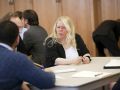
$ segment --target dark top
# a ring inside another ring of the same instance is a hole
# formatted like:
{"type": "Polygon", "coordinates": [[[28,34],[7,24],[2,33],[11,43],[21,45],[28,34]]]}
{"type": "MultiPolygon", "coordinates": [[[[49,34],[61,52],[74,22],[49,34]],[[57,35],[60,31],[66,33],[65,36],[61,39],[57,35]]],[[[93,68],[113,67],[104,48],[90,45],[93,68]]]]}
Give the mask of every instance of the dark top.
{"type": "Polygon", "coordinates": [[[19,35],[19,44],[17,46],[17,51],[18,51],[27,55],[29,55],[29,54],[27,50],[23,41],[19,35]]]}
{"type": "Polygon", "coordinates": [[[118,38],[120,35],[120,22],[112,20],[106,20],[102,22],[96,29],[93,33],[93,38],[95,38],[97,36],[105,36],[111,39],[112,40],[116,39],[117,41],[118,39],[118,38]]]}
{"type": "Polygon", "coordinates": [[[36,67],[30,60],[28,60],[27,56],[23,54],[18,52],[14,52],[9,50],[6,48],[2,46],[0,46],[0,90],[21,90],[21,86],[23,81],[26,81],[35,86],[42,89],[45,88],[49,88],[54,87],[55,79],[55,75],[53,73],[49,73],[45,72],[41,69],[36,67]]]}
{"type": "MultiPolygon", "coordinates": [[[[47,67],[54,66],[55,62],[55,59],[59,57],[64,58],[66,58],[64,49],[62,45],[57,42],[55,43],[53,43],[52,38],[48,38],[46,41],[46,46],[45,44],[46,50],[46,61],[45,66],[47,67]]],[[[79,55],[79,56],[83,56],[84,54],[89,53],[89,51],[86,46],[84,42],[80,36],[81,35],[76,34],[75,38],[76,40],[77,47],[77,51],[79,55]]]]}
{"type": "Polygon", "coordinates": [[[119,79],[115,85],[114,85],[112,90],[120,90],[120,77],[119,79]]]}
{"type": "Polygon", "coordinates": [[[47,36],[48,35],[46,31],[43,27],[39,26],[30,26],[30,29],[28,30],[24,33],[24,36],[23,40],[25,45],[27,49],[31,54],[32,56],[32,60],[37,63],[39,64],[43,64],[45,60],[45,48],[43,44],[45,39],[47,36]]]}

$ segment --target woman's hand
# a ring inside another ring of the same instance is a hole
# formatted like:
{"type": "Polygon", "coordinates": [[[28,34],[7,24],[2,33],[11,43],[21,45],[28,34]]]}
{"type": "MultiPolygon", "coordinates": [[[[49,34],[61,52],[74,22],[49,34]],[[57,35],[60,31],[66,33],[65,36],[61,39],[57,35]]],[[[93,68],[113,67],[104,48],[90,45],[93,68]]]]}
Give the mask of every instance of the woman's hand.
{"type": "Polygon", "coordinates": [[[82,61],[82,56],[80,56],[74,60],[73,61],[72,65],[73,64],[80,64],[82,61]]]}
{"type": "Polygon", "coordinates": [[[88,57],[84,56],[82,57],[82,61],[85,65],[86,64],[90,63],[90,59],[88,57]]]}

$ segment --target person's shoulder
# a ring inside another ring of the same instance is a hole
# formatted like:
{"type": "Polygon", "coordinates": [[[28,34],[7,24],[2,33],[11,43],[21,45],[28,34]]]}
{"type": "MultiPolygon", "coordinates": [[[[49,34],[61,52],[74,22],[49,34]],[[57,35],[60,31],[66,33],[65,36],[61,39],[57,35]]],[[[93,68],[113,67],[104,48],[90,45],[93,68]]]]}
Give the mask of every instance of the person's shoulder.
{"type": "Polygon", "coordinates": [[[117,22],[114,20],[105,20],[102,22],[117,22]]]}
{"type": "Polygon", "coordinates": [[[56,43],[54,39],[55,38],[50,37],[46,39],[46,46],[49,47],[53,47],[56,43]]]}
{"type": "Polygon", "coordinates": [[[19,58],[19,59],[28,57],[26,55],[22,53],[17,51],[18,52],[13,52],[12,55],[14,58],[19,58]]]}
{"type": "Polygon", "coordinates": [[[47,32],[45,28],[41,26],[39,26],[40,30],[45,34],[47,34],[47,32]]]}
{"type": "Polygon", "coordinates": [[[31,29],[36,29],[46,31],[44,27],[40,25],[34,25],[36,26],[31,26],[31,29]]]}
{"type": "Polygon", "coordinates": [[[81,38],[80,34],[76,33],[75,36],[76,40],[78,38],[81,38]]]}
{"type": "Polygon", "coordinates": [[[80,36],[80,34],[76,33],[75,34],[76,37],[80,36]]]}
{"type": "Polygon", "coordinates": [[[26,55],[19,52],[15,52],[11,51],[13,52],[9,52],[7,53],[7,57],[9,57],[9,58],[8,62],[13,65],[20,64],[21,62],[25,63],[24,62],[28,61],[28,59],[26,55]]]}
{"type": "Polygon", "coordinates": [[[53,38],[52,37],[48,37],[46,40],[46,44],[49,44],[47,43],[51,44],[53,42],[53,38]]]}
{"type": "Polygon", "coordinates": [[[39,34],[47,36],[48,34],[45,28],[39,25],[34,25],[36,26],[31,26],[31,32],[37,32],[35,31],[40,32],[39,34]]]}
{"type": "Polygon", "coordinates": [[[34,34],[38,28],[39,29],[38,27],[34,26],[30,26],[30,27],[26,32],[25,30],[24,36],[28,36],[32,37],[33,36],[33,32],[34,34]]]}
{"type": "Polygon", "coordinates": [[[32,32],[37,32],[35,31],[40,29],[40,27],[36,25],[35,25],[31,25],[27,31],[27,32],[31,33],[32,32]]]}
{"type": "Polygon", "coordinates": [[[84,41],[80,34],[76,34],[75,38],[77,43],[79,43],[84,42],[84,41]]]}
{"type": "Polygon", "coordinates": [[[39,25],[39,29],[40,28],[44,30],[46,29],[44,27],[39,25]]]}
{"type": "Polygon", "coordinates": [[[104,22],[103,20],[101,24],[110,24],[111,23],[112,24],[118,22],[114,20],[104,20],[104,22]]]}
{"type": "Polygon", "coordinates": [[[50,41],[54,39],[52,37],[48,37],[47,40],[48,41],[50,41]]]}

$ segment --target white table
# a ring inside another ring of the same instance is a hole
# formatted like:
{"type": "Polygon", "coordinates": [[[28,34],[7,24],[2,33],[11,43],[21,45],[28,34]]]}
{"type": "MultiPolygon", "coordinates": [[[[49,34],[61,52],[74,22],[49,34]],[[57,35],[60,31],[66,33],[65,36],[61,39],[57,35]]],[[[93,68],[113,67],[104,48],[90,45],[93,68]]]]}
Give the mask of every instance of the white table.
{"type": "Polygon", "coordinates": [[[101,87],[110,83],[111,82],[118,80],[118,79],[120,76],[120,69],[104,69],[103,66],[112,59],[120,59],[120,57],[92,57],[92,60],[90,64],[86,64],[74,65],[66,65],[51,67],[52,70],[55,71],[53,70],[58,70],[64,68],[62,69],[70,68],[74,68],[78,71],[77,72],[80,71],[88,71],[103,72],[107,72],[111,74],[105,76],[101,78],[97,77],[86,77],[82,78],[84,77],[75,78],[71,77],[72,75],[76,73],[76,72],[75,72],[59,73],[55,75],[62,77],[62,79],[59,78],[59,80],[57,77],[56,82],[56,87],[48,90],[91,90],[95,89],[99,87],[101,87]]]}

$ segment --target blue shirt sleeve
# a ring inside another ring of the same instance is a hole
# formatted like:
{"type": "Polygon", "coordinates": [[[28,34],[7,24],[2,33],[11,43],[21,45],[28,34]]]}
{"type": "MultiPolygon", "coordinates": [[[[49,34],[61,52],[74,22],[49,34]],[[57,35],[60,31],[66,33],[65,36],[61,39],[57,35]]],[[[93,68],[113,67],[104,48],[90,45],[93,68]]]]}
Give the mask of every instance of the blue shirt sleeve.
{"type": "Polygon", "coordinates": [[[16,60],[15,58],[16,61],[14,61],[14,64],[16,68],[15,69],[16,73],[16,77],[20,80],[28,82],[33,85],[41,89],[51,88],[54,87],[55,81],[55,77],[54,73],[50,72],[46,72],[39,68],[34,65],[26,56],[22,55],[19,55],[14,57],[19,59],[16,60]]]}

